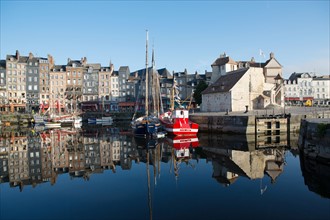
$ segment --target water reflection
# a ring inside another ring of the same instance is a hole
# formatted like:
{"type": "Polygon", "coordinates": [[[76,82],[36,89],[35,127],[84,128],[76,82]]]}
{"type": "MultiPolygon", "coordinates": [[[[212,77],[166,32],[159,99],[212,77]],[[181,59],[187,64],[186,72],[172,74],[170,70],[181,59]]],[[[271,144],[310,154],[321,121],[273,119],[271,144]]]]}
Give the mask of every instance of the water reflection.
{"type": "MultiPolygon", "coordinates": [[[[197,166],[200,159],[211,161],[213,171],[212,176],[216,181],[227,187],[235,183],[239,177],[260,181],[260,193],[264,194],[267,189],[267,185],[261,181],[268,177],[270,183],[274,184],[283,173],[286,165],[286,154],[290,153],[297,157],[299,151],[295,142],[299,137],[292,136],[289,141],[282,137],[270,142],[268,138],[260,137],[251,136],[211,135],[202,135],[198,137],[168,137],[156,140],[148,140],[133,137],[130,131],[120,128],[108,126],[85,126],[80,130],[70,128],[64,129],[42,130],[26,128],[13,131],[2,130],[0,146],[0,171],[1,183],[9,183],[10,187],[17,187],[22,191],[26,185],[34,186],[47,182],[56,184],[58,176],[64,173],[69,174],[70,178],[82,178],[88,181],[91,175],[109,170],[115,173],[119,166],[122,170],[130,170],[133,163],[143,163],[147,164],[148,186],[152,181],[156,186],[161,170],[161,164],[166,163],[170,165],[170,171],[176,179],[180,176],[180,167],[184,165],[193,169],[197,166]],[[153,173],[153,178],[151,182],[149,172],[153,173]]],[[[316,164],[308,157],[301,155],[301,170],[309,189],[329,199],[329,163],[316,164]]]]}
{"type": "MultiPolygon", "coordinates": [[[[257,147],[260,145],[251,144],[254,142],[249,143],[248,137],[242,136],[240,140],[235,136],[227,136],[223,135],[220,137],[210,139],[215,141],[217,138],[221,138],[221,143],[222,147],[215,145],[210,145],[208,141],[204,147],[202,147],[204,153],[208,159],[212,161],[213,167],[213,177],[220,183],[226,186],[228,186],[236,181],[238,177],[245,177],[252,180],[259,179],[263,179],[264,175],[266,175],[271,179],[271,183],[275,183],[276,179],[284,171],[286,148],[282,146],[276,147],[272,145],[269,147],[263,145],[262,149],[257,147]]],[[[201,141],[203,144],[203,139],[201,141]]]]}
{"type": "Polygon", "coordinates": [[[316,193],[321,196],[326,198],[330,198],[330,161],[324,159],[318,160],[320,159],[315,158],[314,152],[310,152],[307,150],[302,149],[300,152],[300,164],[302,172],[304,178],[304,182],[307,186],[309,190],[316,193]]]}

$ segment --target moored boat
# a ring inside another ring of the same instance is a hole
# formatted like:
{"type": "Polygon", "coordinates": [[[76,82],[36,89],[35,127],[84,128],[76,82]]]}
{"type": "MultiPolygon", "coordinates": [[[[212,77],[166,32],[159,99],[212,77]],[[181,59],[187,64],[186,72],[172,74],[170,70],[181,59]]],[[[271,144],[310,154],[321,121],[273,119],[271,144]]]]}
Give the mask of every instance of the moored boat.
{"type": "Polygon", "coordinates": [[[178,135],[196,135],[198,132],[199,125],[189,120],[189,111],[186,109],[177,109],[175,110],[171,110],[160,115],[159,120],[160,118],[160,121],[163,125],[164,130],[166,130],[169,134],[178,135]]]}
{"type": "Polygon", "coordinates": [[[88,118],[88,123],[94,124],[92,123],[99,124],[112,124],[113,122],[113,118],[110,116],[106,117],[96,118],[88,118]]]}
{"type": "MultiPolygon", "coordinates": [[[[155,137],[153,138],[163,137],[163,132],[160,136],[159,132],[161,127],[161,124],[158,117],[156,117],[149,112],[149,90],[150,90],[156,86],[160,86],[159,85],[155,85],[153,82],[151,86],[150,86],[149,82],[148,57],[148,30],[146,33],[146,62],[144,82],[145,84],[145,93],[144,97],[145,109],[145,115],[138,118],[135,118],[135,113],[131,122],[131,126],[133,130],[134,135],[142,137],[155,137]]],[[[152,72],[154,70],[153,66],[152,68],[152,72]]]]}

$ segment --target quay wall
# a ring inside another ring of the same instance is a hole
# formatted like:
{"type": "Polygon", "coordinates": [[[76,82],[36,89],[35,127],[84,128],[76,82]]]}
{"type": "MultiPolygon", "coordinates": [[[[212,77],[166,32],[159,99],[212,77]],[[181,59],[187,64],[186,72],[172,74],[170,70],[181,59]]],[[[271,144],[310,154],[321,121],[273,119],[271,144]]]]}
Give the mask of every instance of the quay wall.
{"type": "MultiPolygon", "coordinates": [[[[262,133],[266,130],[258,125],[256,130],[256,126],[257,120],[260,116],[256,115],[232,114],[228,115],[224,114],[210,113],[195,113],[190,115],[190,120],[194,122],[199,124],[199,133],[207,132],[235,134],[251,134],[262,133]]],[[[307,118],[316,118],[315,114],[308,114],[290,114],[290,118],[287,122],[287,120],[273,118],[268,120],[274,122],[279,121],[281,129],[279,129],[280,133],[286,133],[287,131],[296,133],[300,131],[301,120],[307,118]]],[[[320,115],[316,117],[321,117],[320,115]]],[[[267,118],[265,121],[267,122],[267,118]]]]}
{"type": "Polygon", "coordinates": [[[299,134],[298,145],[300,150],[303,152],[304,156],[315,159],[319,159],[325,161],[329,164],[330,158],[330,118],[318,118],[316,119],[305,119],[301,120],[301,128],[299,134]]]}

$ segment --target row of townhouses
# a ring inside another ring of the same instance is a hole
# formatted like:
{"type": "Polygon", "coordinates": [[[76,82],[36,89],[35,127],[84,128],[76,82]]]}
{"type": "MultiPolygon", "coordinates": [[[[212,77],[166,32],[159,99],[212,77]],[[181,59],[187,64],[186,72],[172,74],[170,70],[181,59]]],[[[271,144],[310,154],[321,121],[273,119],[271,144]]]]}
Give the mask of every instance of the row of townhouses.
{"type": "MultiPolygon", "coordinates": [[[[41,107],[46,109],[55,107],[64,112],[80,109],[84,111],[132,111],[136,105],[143,112],[144,105],[143,101],[146,89],[144,82],[145,69],[137,70],[131,72],[128,66],[122,66],[116,71],[112,63],[105,67],[98,63],[88,63],[86,57],[76,60],[67,59],[67,65],[56,65],[52,56],[42,57],[36,57],[31,53],[27,56],[21,56],[18,50],[15,55],[7,55],[5,60],[0,60],[0,111],[25,112],[38,111],[41,107]]],[[[170,108],[171,89],[175,78],[180,90],[180,99],[185,100],[189,99],[200,81],[205,81],[209,86],[202,94],[201,111],[240,111],[248,109],[257,109],[264,108],[270,105],[300,104],[308,100],[312,100],[314,104],[329,105],[330,91],[330,81],[329,76],[316,76],[309,73],[293,73],[288,80],[283,80],[282,67],[271,52],[269,59],[264,62],[255,62],[254,57],[249,61],[235,61],[224,53],[211,64],[212,72],[190,74],[186,71],[170,73],[166,68],[156,69],[154,59],[151,67],[148,68],[150,82],[157,78],[164,108],[170,108]]],[[[153,88],[148,87],[150,95],[153,88]]]]}
{"type": "MultiPolygon", "coordinates": [[[[71,111],[80,108],[87,111],[97,111],[101,109],[107,111],[132,110],[137,102],[142,111],[144,107],[143,101],[146,87],[144,83],[145,69],[130,72],[129,66],[121,66],[118,70],[114,70],[114,66],[111,62],[108,66],[104,67],[97,63],[92,64],[87,62],[87,58],[85,57],[78,60],[68,60],[66,65],[56,65],[52,56],[50,55],[46,58],[40,57],[36,57],[31,53],[27,56],[21,56],[18,50],[15,55],[6,55],[6,60],[0,60],[0,107],[1,111],[30,112],[38,110],[42,107],[46,109],[51,108],[59,108],[63,112],[71,111]]],[[[151,78],[157,75],[164,108],[168,108],[170,104],[171,89],[173,86],[173,76],[175,76],[181,90],[180,97],[183,99],[190,97],[194,89],[201,80],[206,81],[205,75],[196,74],[188,74],[187,70],[171,74],[166,68],[156,70],[153,60],[153,65],[147,69],[151,78]]]]}

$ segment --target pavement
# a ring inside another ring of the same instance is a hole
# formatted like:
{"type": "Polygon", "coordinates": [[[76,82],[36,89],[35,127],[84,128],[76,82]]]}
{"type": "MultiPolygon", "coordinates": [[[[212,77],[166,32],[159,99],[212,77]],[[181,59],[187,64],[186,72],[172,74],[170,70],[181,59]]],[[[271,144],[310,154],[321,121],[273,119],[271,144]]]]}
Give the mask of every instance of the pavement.
{"type": "MultiPolygon", "coordinates": [[[[275,115],[282,114],[301,115],[311,115],[320,116],[323,118],[330,118],[330,106],[326,107],[309,107],[288,106],[284,107],[276,107],[264,109],[252,110],[247,111],[249,112],[242,111],[238,111],[228,112],[228,115],[236,116],[251,115],[275,115]]],[[[190,115],[227,115],[227,113],[225,112],[200,112],[195,111],[190,113],[190,115]]]]}

